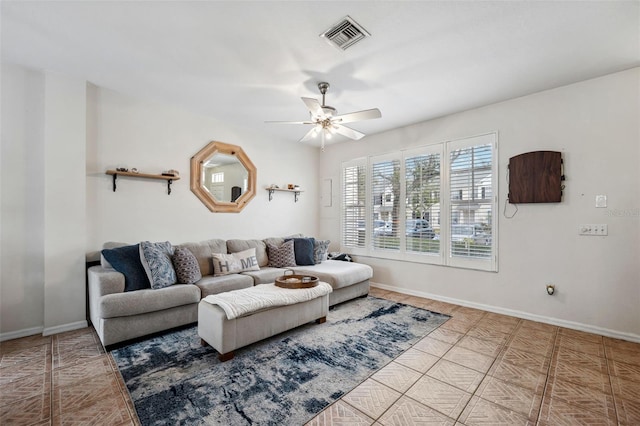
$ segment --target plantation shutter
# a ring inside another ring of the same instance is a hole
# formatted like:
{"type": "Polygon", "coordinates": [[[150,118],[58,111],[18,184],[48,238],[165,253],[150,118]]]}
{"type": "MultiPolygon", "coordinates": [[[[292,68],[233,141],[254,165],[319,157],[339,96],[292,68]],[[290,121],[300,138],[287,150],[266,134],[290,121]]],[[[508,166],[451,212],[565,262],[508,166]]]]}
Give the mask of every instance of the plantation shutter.
{"type": "Polygon", "coordinates": [[[440,254],[440,242],[437,236],[440,228],[440,210],[441,178],[440,172],[441,156],[439,147],[417,150],[405,153],[404,163],[405,167],[405,233],[406,237],[405,246],[407,252],[426,254],[440,254]]]}
{"type": "Polygon", "coordinates": [[[373,223],[379,222],[381,226],[373,228],[373,249],[388,250],[400,250],[400,244],[400,165],[399,154],[392,156],[387,155],[383,156],[371,157],[371,195],[373,200],[380,200],[380,204],[373,205],[373,223]]]}
{"type": "Polygon", "coordinates": [[[449,197],[449,253],[452,258],[457,258],[484,261],[493,261],[493,226],[492,221],[495,204],[493,195],[495,182],[494,177],[494,155],[495,135],[487,135],[452,142],[449,146],[449,180],[450,184],[449,197]]]}
{"type": "Polygon", "coordinates": [[[352,248],[365,248],[366,222],[365,210],[366,205],[365,201],[366,191],[366,159],[361,160],[356,160],[343,164],[342,189],[342,246],[352,248]]]}

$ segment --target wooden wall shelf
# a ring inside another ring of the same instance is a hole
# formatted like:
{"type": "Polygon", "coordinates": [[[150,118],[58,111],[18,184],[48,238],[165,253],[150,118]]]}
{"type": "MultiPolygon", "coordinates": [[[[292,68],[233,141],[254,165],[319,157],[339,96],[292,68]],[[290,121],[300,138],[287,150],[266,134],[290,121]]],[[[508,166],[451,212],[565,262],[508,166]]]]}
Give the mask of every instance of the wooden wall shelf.
{"type": "Polygon", "coordinates": [[[267,187],[265,188],[269,193],[269,201],[271,201],[273,196],[273,193],[276,191],[281,192],[285,192],[294,193],[294,202],[297,202],[299,198],[299,194],[305,191],[299,190],[294,190],[296,189],[290,190],[291,189],[277,188],[267,187]]]}
{"type": "Polygon", "coordinates": [[[138,178],[145,178],[150,179],[163,180],[167,181],[167,191],[170,196],[171,192],[171,185],[175,180],[179,180],[181,178],[178,176],[168,176],[160,174],[152,174],[142,173],[126,172],[115,170],[107,170],[105,174],[113,176],[113,191],[116,192],[116,181],[118,176],[124,176],[138,178]]]}

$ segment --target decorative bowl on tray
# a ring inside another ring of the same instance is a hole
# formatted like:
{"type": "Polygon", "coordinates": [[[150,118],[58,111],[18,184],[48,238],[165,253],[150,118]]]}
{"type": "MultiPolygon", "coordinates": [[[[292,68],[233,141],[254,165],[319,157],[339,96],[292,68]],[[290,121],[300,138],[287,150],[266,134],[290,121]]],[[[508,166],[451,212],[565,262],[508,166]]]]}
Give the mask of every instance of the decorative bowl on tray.
{"type": "Polygon", "coordinates": [[[313,276],[309,275],[289,274],[289,275],[286,274],[275,279],[275,285],[279,287],[292,289],[303,288],[309,288],[314,287],[318,285],[319,281],[318,277],[313,276]]]}

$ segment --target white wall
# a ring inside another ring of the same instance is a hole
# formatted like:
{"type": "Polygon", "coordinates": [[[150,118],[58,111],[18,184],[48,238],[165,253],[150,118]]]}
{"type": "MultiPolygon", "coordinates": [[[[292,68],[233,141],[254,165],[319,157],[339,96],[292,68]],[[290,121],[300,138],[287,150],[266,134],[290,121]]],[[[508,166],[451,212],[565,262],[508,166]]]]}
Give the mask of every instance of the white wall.
{"type": "Polygon", "coordinates": [[[137,242],[143,240],[180,242],[219,238],[262,238],[300,232],[309,235],[317,234],[319,197],[317,181],[319,150],[309,146],[271,140],[207,117],[164,105],[133,98],[68,77],[2,63],[2,126],[0,206],[0,341],[42,332],[48,334],[85,326],[85,255],[100,249],[105,241],[137,242]],[[189,159],[212,139],[242,146],[257,168],[257,195],[241,213],[211,213],[189,190],[189,159]],[[180,170],[182,178],[173,184],[170,196],[164,181],[119,178],[117,192],[112,192],[112,180],[104,171],[121,165],[138,168],[142,172],[157,173],[170,168],[180,170]],[[305,190],[296,204],[292,194],[276,194],[270,203],[265,187],[273,183],[283,185],[289,182],[299,183],[305,190]]]}
{"type": "Polygon", "coordinates": [[[2,94],[1,124],[0,189],[0,334],[26,329],[26,334],[41,333],[44,325],[44,113],[44,99],[45,83],[44,74],[13,66],[3,65],[1,86],[2,94]]]}
{"type": "Polygon", "coordinates": [[[86,81],[47,72],[45,76],[44,139],[44,274],[44,334],[48,335],[86,326],[85,242],[86,200],[85,146],[86,142],[86,81]]]}
{"type": "Polygon", "coordinates": [[[259,134],[252,134],[241,128],[233,128],[213,118],[193,114],[176,108],[135,99],[107,89],[90,86],[88,93],[87,188],[87,250],[98,250],[105,241],[138,242],[142,240],[179,242],[198,241],[214,238],[261,238],[286,235],[294,232],[315,235],[317,231],[319,198],[316,180],[318,168],[318,149],[306,145],[270,140],[259,134]],[[189,176],[190,158],[213,140],[240,145],[257,168],[257,194],[240,213],[211,213],[190,190],[189,176]],[[111,176],[105,175],[105,170],[115,168],[120,165],[147,173],[157,173],[173,168],[180,172],[181,179],[173,183],[171,195],[167,195],[167,184],[163,181],[118,177],[117,192],[113,193],[111,176]],[[273,201],[268,202],[268,193],[264,188],[272,183],[283,185],[288,182],[298,182],[305,190],[296,204],[291,194],[274,194],[273,201]]]}
{"type": "Polygon", "coordinates": [[[344,160],[495,131],[499,132],[499,210],[498,215],[499,273],[492,273],[358,256],[359,261],[372,265],[374,269],[373,281],[385,287],[416,295],[428,295],[465,304],[640,341],[640,192],[640,69],[634,69],[367,137],[360,141],[329,146],[321,158],[319,179],[333,178],[333,207],[320,207],[320,233],[334,241],[339,241],[340,209],[340,164],[344,160]],[[554,150],[563,152],[567,179],[562,203],[556,204],[522,204],[513,219],[506,219],[502,214],[507,194],[506,171],[509,158],[520,153],[538,150],[554,150]],[[586,237],[578,235],[578,224],[604,223],[609,227],[609,237],[586,237]],[[595,208],[596,194],[608,195],[608,208],[595,208]],[[544,288],[547,283],[556,284],[556,296],[548,296],[544,288]]]}

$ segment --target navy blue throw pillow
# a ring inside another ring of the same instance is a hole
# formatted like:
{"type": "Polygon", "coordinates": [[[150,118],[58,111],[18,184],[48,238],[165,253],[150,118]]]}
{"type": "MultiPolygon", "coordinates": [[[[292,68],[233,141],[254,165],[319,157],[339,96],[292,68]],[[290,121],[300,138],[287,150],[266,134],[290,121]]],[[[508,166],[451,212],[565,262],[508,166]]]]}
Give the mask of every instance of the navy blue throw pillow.
{"type": "Polygon", "coordinates": [[[314,252],[315,238],[288,238],[284,241],[294,240],[294,250],[296,265],[298,266],[315,265],[314,252]]]}
{"type": "Polygon", "coordinates": [[[151,288],[149,280],[140,259],[139,244],[127,246],[111,249],[104,249],[101,253],[112,266],[117,271],[123,274],[125,278],[125,292],[143,289],[147,289],[151,288]]]}

